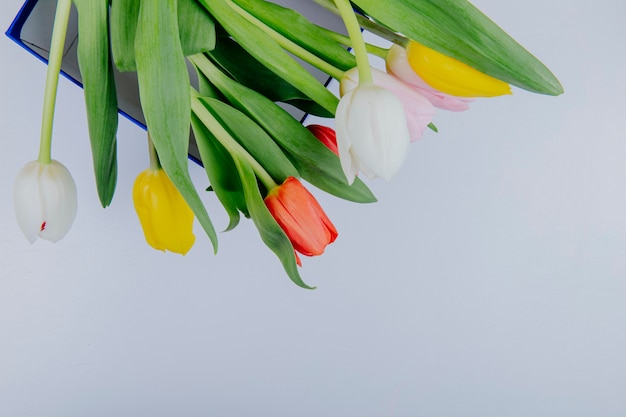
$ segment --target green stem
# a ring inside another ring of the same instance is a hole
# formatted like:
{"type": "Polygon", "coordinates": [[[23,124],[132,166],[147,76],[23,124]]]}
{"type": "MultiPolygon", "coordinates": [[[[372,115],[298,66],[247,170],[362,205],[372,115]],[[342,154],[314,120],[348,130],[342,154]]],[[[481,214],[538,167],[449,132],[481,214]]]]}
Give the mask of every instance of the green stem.
{"type": "Polygon", "coordinates": [[[149,148],[150,164],[150,169],[154,171],[162,169],[162,167],[155,147],[150,134],[148,131],[148,144],[149,148]]]}
{"type": "Polygon", "coordinates": [[[360,84],[371,84],[373,79],[368,58],[367,50],[365,44],[359,23],[352,8],[349,0],[334,0],[339,12],[348,32],[350,38],[357,63],[360,84]]]}
{"type": "Polygon", "coordinates": [[[334,78],[339,79],[343,77],[344,72],[282,35],[271,28],[241,7],[230,0],[226,0],[226,3],[235,11],[251,23],[262,30],[276,41],[280,46],[294,55],[334,78]]]}
{"type": "Polygon", "coordinates": [[[199,98],[199,93],[192,88],[192,110],[209,130],[219,141],[229,153],[240,157],[249,163],[256,175],[268,190],[270,190],[278,186],[274,180],[252,155],[250,155],[246,149],[237,142],[215,117],[202,103],[199,98]]]}
{"type": "Polygon", "coordinates": [[[51,41],[44,96],[39,155],[38,160],[40,164],[45,165],[51,163],[51,150],[52,132],[58,81],[63,55],[66,35],[71,7],[71,0],[59,0],[57,4],[51,41]]]}
{"type": "MultiPolygon", "coordinates": [[[[366,43],[366,49],[368,53],[379,57],[386,60],[389,50],[389,49],[377,46],[372,44],[366,43]]],[[[352,47],[352,43],[350,38],[342,34],[333,31],[327,30],[327,35],[334,40],[343,45],[350,47],[352,47]]]]}
{"type": "MultiPolygon", "coordinates": [[[[383,26],[360,14],[356,14],[356,17],[361,27],[367,31],[389,41],[404,47],[409,43],[409,39],[383,26]]],[[[314,0],[314,2],[335,14],[340,15],[339,11],[333,2],[333,0],[314,0]]]]}

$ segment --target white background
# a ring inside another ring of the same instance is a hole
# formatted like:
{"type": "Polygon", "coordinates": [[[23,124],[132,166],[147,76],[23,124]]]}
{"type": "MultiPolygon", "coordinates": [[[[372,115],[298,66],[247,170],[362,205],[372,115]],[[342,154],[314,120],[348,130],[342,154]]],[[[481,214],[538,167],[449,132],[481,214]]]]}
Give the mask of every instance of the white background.
{"type": "MultiPolygon", "coordinates": [[[[304,258],[303,278],[318,289],[310,292],[292,285],[273,254],[263,246],[250,220],[231,232],[220,234],[220,251],[216,257],[197,223],[197,243],[186,257],[152,250],[144,241],[131,201],[132,181],[148,164],[144,132],[122,118],[119,134],[119,183],[112,207],[101,209],[95,192],[81,90],[64,79],[60,83],[52,155],[69,167],[79,187],[79,212],[71,233],[55,246],[41,240],[30,246],[15,224],[12,203],[13,180],[20,167],[37,156],[45,66],[7,38],[1,37],[0,224],[0,416],[109,416],[238,416],[609,417],[626,416],[626,105],[626,55],[624,51],[626,4],[618,0],[478,1],[474,3],[549,66],[562,81],[567,94],[554,98],[515,90],[514,96],[477,101],[467,113],[438,113],[435,122],[441,130],[412,145],[406,165],[390,184],[378,180],[370,183],[380,201],[372,205],[354,205],[314,191],[341,235],[322,258],[304,258]]],[[[22,0],[3,0],[0,4],[0,28],[7,29],[22,0]]],[[[204,196],[218,229],[226,227],[226,217],[212,195],[204,196]]],[[[199,187],[207,186],[202,169],[194,166],[191,173],[199,187]]]]}

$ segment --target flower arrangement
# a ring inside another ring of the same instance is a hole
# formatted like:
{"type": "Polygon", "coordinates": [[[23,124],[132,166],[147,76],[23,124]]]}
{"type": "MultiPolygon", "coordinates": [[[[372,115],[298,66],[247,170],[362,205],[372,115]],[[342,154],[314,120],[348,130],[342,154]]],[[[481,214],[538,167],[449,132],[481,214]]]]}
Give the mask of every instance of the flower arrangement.
{"type": "Polygon", "coordinates": [[[229,216],[228,231],[236,227],[242,215],[254,222],[264,243],[276,254],[293,283],[310,289],[299,274],[300,256],[319,256],[339,235],[327,214],[301,181],[340,198],[365,204],[376,200],[361,177],[389,179],[401,169],[411,144],[429,130],[438,131],[431,121],[436,110],[465,111],[473,99],[511,94],[511,85],[532,92],[556,96],[564,92],[558,80],[542,63],[466,0],[314,0],[318,4],[342,17],[348,36],[312,23],[296,11],[265,0],[58,0],[49,58],[39,156],[18,174],[13,193],[18,224],[31,243],[38,237],[56,242],[66,236],[76,215],[76,186],[67,168],[51,158],[51,141],[56,91],[71,4],[78,10],[78,58],[83,82],[96,185],[103,208],[113,200],[117,177],[116,140],[118,112],[114,70],[137,72],[141,104],[147,126],[151,165],[136,178],[132,197],[147,243],[156,249],[186,254],[194,244],[193,223],[196,218],[217,251],[217,233],[188,171],[188,148],[192,131],[208,178],[207,190],[215,195],[229,216]],[[339,98],[329,91],[299,63],[303,60],[341,82],[339,98]],[[277,103],[284,103],[329,120],[329,124],[304,126],[277,103]],[[389,49],[365,43],[363,30],[389,41],[389,49]],[[384,58],[386,71],[371,67],[371,57],[384,58]],[[189,67],[198,74],[198,86],[190,84],[189,67]]]}

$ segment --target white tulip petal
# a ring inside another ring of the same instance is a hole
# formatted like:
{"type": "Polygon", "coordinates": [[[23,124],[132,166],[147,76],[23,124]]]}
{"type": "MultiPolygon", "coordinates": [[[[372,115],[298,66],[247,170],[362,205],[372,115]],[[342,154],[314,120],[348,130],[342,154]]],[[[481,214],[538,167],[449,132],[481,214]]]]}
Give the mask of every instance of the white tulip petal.
{"type": "Polygon", "coordinates": [[[341,167],[349,183],[352,184],[358,171],[358,168],[352,159],[352,144],[348,124],[352,98],[353,93],[351,92],[340,99],[336,112],[336,124],[335,128],[336,132],[336,137],[341,167]]]}
{"type": "Polygon", "coordinates": [[[30,243],[34,243],[40,231],[43,220],[43,214],[39,196],[40,195],[38,178],[41,165],[36,161],[31,161],[24,166],[17,175],[14,186],[14,207],[17,223],[23,233],[30,243]]]}
{"type": "Polygon", "coordinates": [[[41,177],[41,182],[42,202],[44,217],[46,224],[39,234],[40,238],[55,242],[61,240],[67,233],[71,227],[75,218],[77,210],[77,204],[76,187],[71,175],[65,166],[56,161],[53,161],[45,167],[41,177]]]}
{"type": "Polygon", "coordinates": [[[337,140],[342,168],[348,180],[352,182],[357,171],[361,171],[370,178],[379,177],[389,180],[399,169],[405,160],[410,141],[405,112],[403,105],[394,94],[373,84],[358,87],[346,92],[340,101],[336,114],[336,122],[337,140]]]}
{"type": "Polygon", "coordinates": [[[14,190],[14,203],[17,222],[27,239],[33,244],[37,236],[55,243],[65,236],[71,227],[76,215],[77,209],[76,187],[74,181],[66,167],[57,161],[52,160],[50,164],[43,165],[36,161],[30,162],[21,170],[16,179],[14,190]]]}

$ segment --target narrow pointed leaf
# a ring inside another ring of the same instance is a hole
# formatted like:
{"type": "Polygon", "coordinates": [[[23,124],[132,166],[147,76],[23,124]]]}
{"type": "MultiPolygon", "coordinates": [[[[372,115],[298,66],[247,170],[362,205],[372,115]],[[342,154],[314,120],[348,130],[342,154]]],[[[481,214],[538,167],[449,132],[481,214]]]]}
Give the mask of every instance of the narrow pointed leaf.
{"type": "MultiPolygon", "coordinates": [[[[111,44],[116,67],[121,71],[136,71],[136,62],[134,45],[141,0],[121,0],[112,2],[111,9],[111,44]]],[[[215,47],[215,28],[214,21],[204,8],[195,0],[177,0],[177,11],[179,26],[179,34],[184,56],[210,51],[215,47]]]]}
{"type": "Polygon", "coordinates": [[[111,6],[110,19],[110,25],[111,47],[115,65],[119,71],[136,71],[135,51],[134,48],[139,11],[141,0],[124,0],[122,1],[113,1],[111,6]]]}
{"type": "Polygon", "coordinates": [[[276,31],[311,52],[323,58],[334,66],[345,71],[356,66],[355,57],[344,47],[328,36],[329,31],[314,24],[295,10],[264,0],[235,0],[235,2],[276,31]]]}
{"type": "Polygon", "coordinates": [[[266,207],[258,187],[257,181],[252,169],[247,163],[236,156],[234,156],[235,163],[239,171],[243,186],[246,202],[252,219],[263,241],[278,257],[286,273],[295,284],[306,289],[315,289],[306,284],[300,276],[296,262],[294,249],[287,236],[274,219],[266,207]]]}
{"type": "Polygon", "coordinates": [[[333,115],[338,104],[338,99],[289,55],[266,33],[249,22],[233,8],[237,6],[230,0],[198,0],[238,43],[265,66],[322,106],[333,115]]]}
{"type": "Polygon", "coordinates": [[[188,170],[188,151],[190,132],[191,108],[190,85],[189,76],[178,34],[176,0],[151,0],[142,2],[140,10],[135,43],[135,50],[141,102],[148,128],[162,165],[169,177],[184,197],[212,242],[217,252],[217,236],[208,214],[191,180],[188,170]]]}
{"type": "Polygon", "coordinates": [[[548,68],[479,10],[466,0],[390,0],[383,2],[376,0],[353,0],[353,3],[384,25],[447,55],[451,56],[489,75],[532,92],[554,95],[563,94],[563,88],[557,79],[548,68]]]}
{"type": "Polygon", "coordinates": [[[203,52],[208,52],[214,48],[216,39],[214,21],[205,8],[200,5],[196,0],[178,0],[178,17],[180,37],[184,55],[187,56],[203,52]]]}
{"type": "Polygon", "coordinates": [[[78,59],[83,85],[95,176],[99,198],[103,207],[107,207],[111,202],[116,187],[117,175],[117,145],[116,136],[118,124],[118,106],[112,64],[109,52],[108,19],[108,0],[73,0],[79,15],[78,21],[79,29],[78,59]]]}
{"type": "Polygon", "coordinates": [[[215,49],[206,54],[225,72],[240,83],[262,94],[271,100],[290,104],[307,113],[322,117],[333,117],[333,113],[326,110],[314,101],[310,99],[303,93],[263,65],[232,39],[226,36],[219,36],[215,49]]]}
{"type": "Polygon", "coordinates": [[[199,98],[204,105],[216,118],[220,123],[231,135],[241,145],[247,150],[249,154],[261,164],[277,183],[281,183],[290,176],[299,177],[299,173],[286,156],[281,149],[263,129],[242,112],[218,100],[210,98],[199,98]]]}
{"type": "Polygon", "coordinates": [[[238,224],[240,219],[239,210],[247,213],[243,191],[238,172],[230,155],[203,124],[197,116],[192,115],[192,126],[200,154],[201,159],[213,190],[229,216],[229,224],[225,231],[233,230],[238,224]]]}

